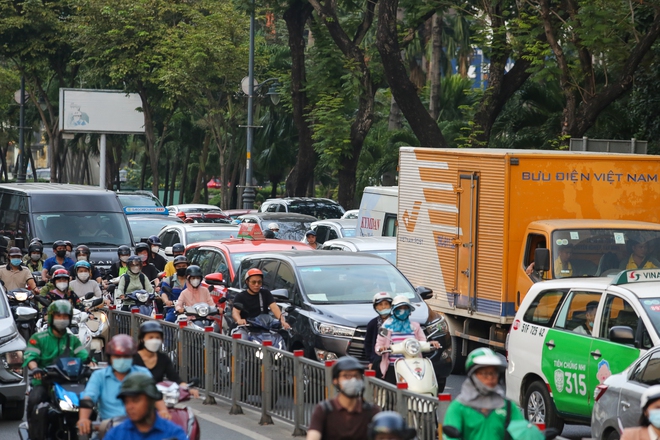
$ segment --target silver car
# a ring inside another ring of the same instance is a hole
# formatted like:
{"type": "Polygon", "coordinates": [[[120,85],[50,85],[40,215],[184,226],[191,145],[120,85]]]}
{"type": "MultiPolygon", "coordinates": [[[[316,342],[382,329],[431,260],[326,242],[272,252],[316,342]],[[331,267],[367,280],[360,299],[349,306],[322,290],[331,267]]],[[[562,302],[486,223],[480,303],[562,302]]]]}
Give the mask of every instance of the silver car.
{"type": "Polygon", "coordinates": [[[352,252],[363,252],[373,254],[384,258],[394,265],[396,265],[396,237],[350,237],[346,238],[328,240],[323,244],[322,249],[327,250],[340,250],[352,252]]]}
{"type": "Polygon", "coordinates": [[[639,420],[641,415],[640,400],[642,394],[650,386],[660,384],[660,347],[655,347],[644,354],[626,370],[621,373],[610,376],[602,384],[597,386],[594,395],[594,403],[591,427],[592,437],[597,439],[616,440],[620,438],[620,432],[622,428],[639,426],[639,420]]]}
{"type": "Polygon", "coordinates": [[[2,418],[8,420],[19,420],[23,417],[26,391],[26,382],[24,376],[24,370],[22,366],[24,353],[26,346],[24,339],[19,334],[10,309],[4,289],[0,289],[0,402],[2,402],[2,418]]]}
{"type": "Polygon", "coordinates": [[[174,224],[164,227],[158,234],[165,252],[168,257],[172,257],[172,245],[180,243],[186,247],[191,244],[202,241],[219,240],[238,236],[239,226],[232,224],[198,223],[179,224],[174,224]]]}

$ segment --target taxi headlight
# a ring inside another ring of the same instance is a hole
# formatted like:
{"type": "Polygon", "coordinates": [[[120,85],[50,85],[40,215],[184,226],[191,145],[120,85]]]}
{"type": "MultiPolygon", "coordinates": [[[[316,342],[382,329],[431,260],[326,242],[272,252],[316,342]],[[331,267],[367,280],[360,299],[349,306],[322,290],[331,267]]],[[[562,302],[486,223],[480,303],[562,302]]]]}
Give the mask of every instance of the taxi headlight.
{"type": "Polygon", "coordinates": [[[421,349],[421,345],[420,345],[419,341],[418,341],[414,339],[409,339],[404,342],[404,350],[411,356],[416,356],[420,353],[421,349]]]}
{"type": "Polygon", "coordinates": [[[149,294],[147,293],[139,293],[135,295],[139,301],[144,303],[145,302],[148,300],[149,294]]]}
{"type": "Polygon", "coordinates": [[[200,317],[204,317],[208,315],[209,311],[209,307],[207,306],[201,306],[197,308],[197,313],[200,317]]]}

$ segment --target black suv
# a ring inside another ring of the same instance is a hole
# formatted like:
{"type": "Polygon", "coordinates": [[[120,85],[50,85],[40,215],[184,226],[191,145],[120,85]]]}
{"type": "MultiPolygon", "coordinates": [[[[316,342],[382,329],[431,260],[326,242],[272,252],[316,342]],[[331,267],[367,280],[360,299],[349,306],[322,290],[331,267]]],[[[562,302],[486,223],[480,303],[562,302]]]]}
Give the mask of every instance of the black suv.
{"type": "Polygon", "coordinates": [[[398,269],[383,258],[369,254],[338,251],[309,252],[295,251],[285,251],[277,253],[263,253],[247,256],[241,263],[236,279],[241,281],[239,288],[244,290],[243,273],[252,268],[260,268],[264,274],[264,287],[270,290],[281,308],[286,314],[287,321],[293,329],[287,342],[289,350],[303,349],[306,357],[321,361],[335,359],[346,354],[354,356],[365,362],[364,343],[367,323],[376,316],[372,303],[373,294],[384,291],[389,292],[392,296],[407,295],[415,309],[410,318],[421,324],[428,338],[439,341],[443,349],[434,352],[429,356],[433,362],[439,386],[443,389],[452,367],[451,356],[451,339],[445,319],[431,310],[423,300],[431,297],[433,292],[423,287],[414,288],[398,269]]]}

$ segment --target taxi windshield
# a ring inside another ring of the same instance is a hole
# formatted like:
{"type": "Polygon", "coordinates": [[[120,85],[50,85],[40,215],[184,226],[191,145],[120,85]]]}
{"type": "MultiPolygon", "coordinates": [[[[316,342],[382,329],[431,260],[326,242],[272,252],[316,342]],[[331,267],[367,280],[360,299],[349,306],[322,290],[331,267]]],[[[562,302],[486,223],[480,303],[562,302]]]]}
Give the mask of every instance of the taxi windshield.
{"type": "Polygon", "coordinates": [[[660,231],[624,229],[569,229],[552,232],[552,278],[563,278],[593,276],[605,276],[617,273],[623,270],[660,268],[660,231]]]}

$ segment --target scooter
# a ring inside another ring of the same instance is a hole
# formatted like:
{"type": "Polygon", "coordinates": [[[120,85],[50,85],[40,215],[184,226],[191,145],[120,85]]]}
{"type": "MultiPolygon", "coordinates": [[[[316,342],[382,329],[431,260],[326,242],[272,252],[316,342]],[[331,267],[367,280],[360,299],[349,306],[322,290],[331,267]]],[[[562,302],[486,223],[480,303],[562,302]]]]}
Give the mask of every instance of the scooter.
{"type": "Polygon", "coordinates": [[[94,298],[92,293],[88,293],[83,300],[83,304],[89,313],[88,319],[85,324],[91,332],[92,339],[90,346],[90,352],[96,362],[100,362],[104,361],[105,344],[108,340],[109,334],[108,318],[106,312],[98,308],[103,304],[103,298],[94,298]]]}
{"type": "Polygon", "coordinates": [[[389,349],[381,351],[382,353],[401,354],[404,358],[397,359],[394,364],[394,368],[398,382],[406,382],[408,385],[408,390],[415,393],[437,397],[438,385],[433,366],[429,359],[421,357],[421,353],[428,352],[435,348],[427,341],[423,342],[413,338],[407,338],[404,341],[391,345],[389,349]]]}
{"type": "MultiPolygon", "coordinates": [[[[190,400],[190,393],[186,390],[180,387],[176,382],[164,381],[157,384],[157,388],[163,395],[163,399],[171,416],[171,421],[180,426],[184,431],[190,440],[199,440],[201,436],[201,431],[199,423],[192,410],[188,407],[174,407],[178,403],[190,400]]],[[[193,380],[187,386],[196,386],[199,381],[193,380]]]]}
{"type": "Polygon", "coordinates": [[[154,308],[154,301],[158,296],[154,293],[150,293],[145,290],[136,290],[125,295],[121,308],[122,311],[130,311],[134,307],[139,307],[139,313],[148,316],[152,315],[154,308]]]}
{"type": "Polygon", "coordinates": [[[214,273],[206,276],[204,279],[203,285],[207,287],[216,304],[216,306],[221,312],[224,312],[226,306],[227,294],[228,290],[226,281],[221,273],[214,273]]]}
{"type": "MultiPolygon", "coordinates": [[[[246,325],[240,325],[236,328],[242,328],[247,332],[248,340],[263,345],[263,341],[267,340],[272,341],[272,347],[281,350],[287,350],[286,344],[284,338],[280,332],[282,331],[282,323],[269,314],[262,314],[254,318],[249,318],[246,325]]],[[[238,306],[235,303],[234,307],[238,306]]]]}
{"type": "Polygon", "coordinates": [[[36,331],[36,325],[38,317],[38,310],[34,293],[27,289],[16,289],[7,292],[6,294],[13,317],[17,325],[19,333],[26,342],[36,331]]]}
{"type": "Polygon", "coordinates": [[[212,307],[205,303],[197,303],[195,304],[184,308],[184,313],[178,315],[176,322],[188,321],[187,326],[195,329],[204,330],[206,326],[211,326],[214,328],[214,332],[219,333],[221,332],[222,314],[217,307],[212,307]]]}

